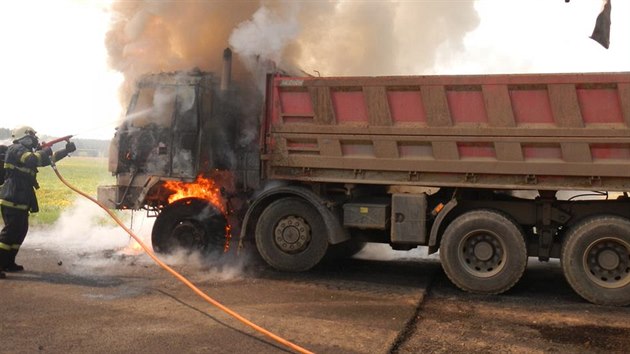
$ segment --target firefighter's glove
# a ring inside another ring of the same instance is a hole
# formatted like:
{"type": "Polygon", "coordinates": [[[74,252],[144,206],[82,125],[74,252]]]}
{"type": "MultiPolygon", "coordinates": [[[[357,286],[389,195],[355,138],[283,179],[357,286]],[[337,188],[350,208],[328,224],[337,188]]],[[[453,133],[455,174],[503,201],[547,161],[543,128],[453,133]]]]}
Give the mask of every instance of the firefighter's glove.
{"type": "Polygon", "coordinates": [[[53,152],[51,148],[49,147],[45,147],[47,148],[43,148],[41,151],[43,154],[49,157],[53,155],[53,152]]]}
{"type": "Polygon", "coordinates": [[[72,142],[67,142],[65,146],[65,150],[67,153],[71,153],[75,151],[76,151],[76,145],[72,142]]]}

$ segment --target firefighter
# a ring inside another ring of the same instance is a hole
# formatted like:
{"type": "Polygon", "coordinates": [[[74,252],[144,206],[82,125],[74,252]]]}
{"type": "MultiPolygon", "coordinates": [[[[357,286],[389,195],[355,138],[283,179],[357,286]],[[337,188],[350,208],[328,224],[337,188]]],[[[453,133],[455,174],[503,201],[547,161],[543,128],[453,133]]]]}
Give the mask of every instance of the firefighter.
{"type": "Polygon", "coordinates": [[[46,166],[65,157],[70,153],[76,150],[74,143],[68,142],[64,148],[53,153],[49,147],[37,151],[39,144],[34,128],[23,126],[15,129],[12,134],[13,144],[9,146],[6,152],[4,164],[5,170],[5,180],[0,191],[0,207],[5,227],[0,232],[0,278],[6,278],[5,272],[16,272],[24,270],[24,267],[15,263],[16,256],[27,234],[29,213],[39,212],[35,189],[39,188],[36,177],[38,171],[37,167],[46,166]]]}

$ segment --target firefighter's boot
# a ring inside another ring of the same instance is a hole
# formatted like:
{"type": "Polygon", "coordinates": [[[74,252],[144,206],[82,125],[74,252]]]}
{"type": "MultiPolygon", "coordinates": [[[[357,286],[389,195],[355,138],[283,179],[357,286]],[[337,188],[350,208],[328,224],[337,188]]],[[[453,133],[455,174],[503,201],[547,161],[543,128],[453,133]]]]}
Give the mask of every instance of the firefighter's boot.
{"type": "Polygon", "coordinates": [[[15,263],[15,259],[17,255],[18,251],[17,249],[13,249],[10,253],[7,264],[5,265],[4,270],[6,272],[19,272],[24,270],[24,266],[15,263]]]}
{"type": "Polygon", "coordinates": [[[2,279],[6,278],[6,274],[4,272],[5,268],[8,263],[10,255],[10,251],[8,251],[4,249],[0,249],[0,279],[2,279]]]}

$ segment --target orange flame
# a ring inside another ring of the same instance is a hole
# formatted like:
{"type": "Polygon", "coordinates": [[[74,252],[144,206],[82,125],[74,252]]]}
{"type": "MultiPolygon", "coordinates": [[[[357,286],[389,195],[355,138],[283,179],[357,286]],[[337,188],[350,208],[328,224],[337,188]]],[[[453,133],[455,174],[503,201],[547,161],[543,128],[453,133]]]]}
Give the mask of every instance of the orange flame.
{"type": "Polygon", "coordinates": [[[143,248],[141,247],[139,243],[132,238],[130,238],[128,243],[127,246],[122,249],[121,252],[126,255],[138,255],[144,252],[143,248]]]}
{"type": "MultiPolygon", "coordinates": [[[[211,178],[206,178],[200,175],[194,182],[188,183],[177,181],[166,181],[164,187],[173,192],[168,198],[168,203],[170,204],[180,199],[192,197],[203,199],[208,201],[220,211],[227,219],[228,213],[225,202],[222,197],[220,186],[211,178]]],[[[225,229],[225,237],[224,252],[228,252],[231,238],[231,226],[228,222],[225,229]]]]}
{"type": "Polygon", "coordinates": [[[169,204],[183,198],[194,197],[206,200],[210,202],[214,206],[225,215],[226,213],[226,209],[225,204],[221,195],[220,187],[216,184],[214,180],[200,176],[198,176],[195,182],[188,183],[177,181],[167,181],[164,185],[166,188],[174,192],[168,199],[169,204]]]}
{"type": "Polygon", "coordinates": [[[130,252],[135,253],[133,254],[138,254],[144,251],[143,250],[143,249],[138,242],[132,239],[131,238],[129,245],[127,246],[130,252]]]}

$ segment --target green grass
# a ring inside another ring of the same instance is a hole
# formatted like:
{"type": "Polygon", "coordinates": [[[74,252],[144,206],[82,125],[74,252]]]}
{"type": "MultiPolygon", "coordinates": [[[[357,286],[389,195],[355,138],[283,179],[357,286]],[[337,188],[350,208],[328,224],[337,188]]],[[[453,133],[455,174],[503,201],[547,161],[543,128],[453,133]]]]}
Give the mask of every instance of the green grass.
{"type": "MultiPolygon", "coordinates": [[[[77,197],[82,197],[71,190],[58,179],[51,167],[47,166],[39,169],[38,178],[40,189],[36,191],[39,203],[40,211],[31,215],[30,222],[33,226],[52,224],[58,219],[63,210],[69,207],[77,197]]],[[[107,169],[108,162],[107,158],[76,157],[69,157],[62,160],[57,163],[58,170],[67,182],[76,187],[80,190],[92,196],[96,197],[98,185],[110,185],[115,183],[115,179],[107,169]]]]}

